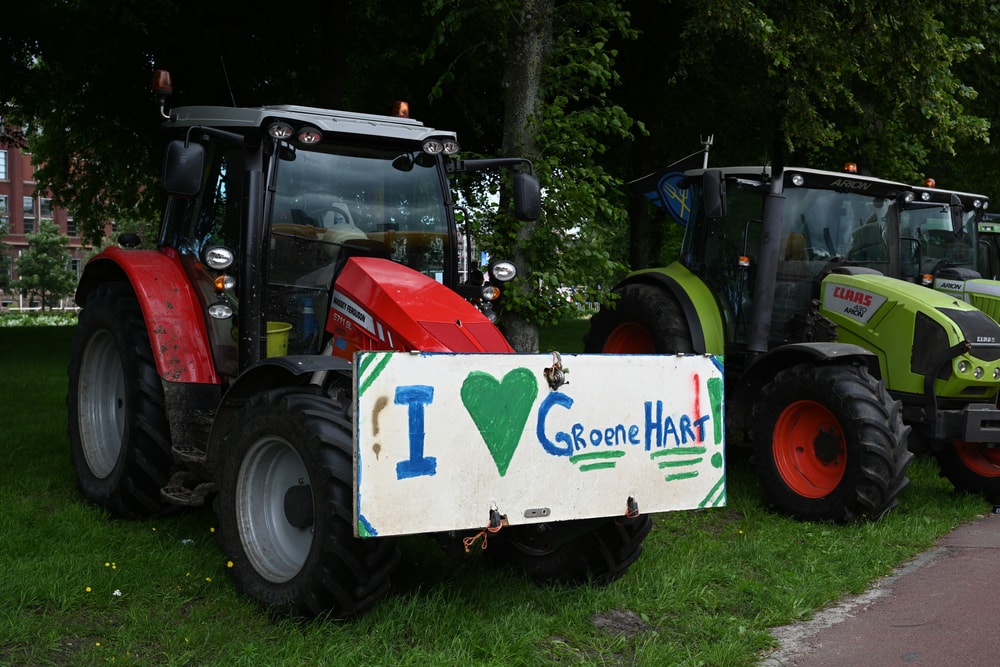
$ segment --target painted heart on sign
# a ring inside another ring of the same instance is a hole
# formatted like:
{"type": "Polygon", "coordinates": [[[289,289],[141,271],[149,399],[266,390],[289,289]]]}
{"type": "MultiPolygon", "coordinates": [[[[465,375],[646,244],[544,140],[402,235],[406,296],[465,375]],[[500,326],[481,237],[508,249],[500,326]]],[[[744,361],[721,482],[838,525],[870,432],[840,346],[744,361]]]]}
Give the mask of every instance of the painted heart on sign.
{"type": "Polygon", "coordinates": [[[516,368],[507,373],[501,382],[486,372],[474,371],[467,376],[461,388],[461,399],[483,438],[497,467],[500,477],[504,476],[516,449],[538,391],[538,382],[530,370],[526,368],[516,368]]]}

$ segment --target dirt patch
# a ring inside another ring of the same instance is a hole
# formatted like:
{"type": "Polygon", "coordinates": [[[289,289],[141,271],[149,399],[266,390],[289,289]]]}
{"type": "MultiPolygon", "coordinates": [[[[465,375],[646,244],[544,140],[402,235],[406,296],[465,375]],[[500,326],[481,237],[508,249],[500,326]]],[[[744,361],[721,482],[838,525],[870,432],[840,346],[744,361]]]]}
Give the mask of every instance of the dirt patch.
{"type": "Polygon", "coordinates": [[[634,611],[623,609],[613,609],[607,611],[594,614],[591,620],[596,628],[607,633],[618,635],[631,636],[651,630],[650,626],[634,611]]]}

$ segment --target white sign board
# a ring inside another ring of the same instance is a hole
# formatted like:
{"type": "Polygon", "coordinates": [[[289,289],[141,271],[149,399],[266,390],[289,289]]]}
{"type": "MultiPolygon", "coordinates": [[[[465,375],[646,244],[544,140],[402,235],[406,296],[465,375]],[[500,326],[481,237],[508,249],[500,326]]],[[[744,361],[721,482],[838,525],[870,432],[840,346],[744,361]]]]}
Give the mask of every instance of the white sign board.
{"type": "Polygon", "coordinates": [[[725,504],[723,390],[722,358],[713,356],[619,355],[564,355],[561,360],[567,382],[552,390],[544,373],[554,365],[553,355],[390,353],[359,353],[355,360],[355,415],[356,534],[362,537],[484,528],[498,512],[508,525],[625,515],[632,499],[642,514],[717,506],[725,504]]]}

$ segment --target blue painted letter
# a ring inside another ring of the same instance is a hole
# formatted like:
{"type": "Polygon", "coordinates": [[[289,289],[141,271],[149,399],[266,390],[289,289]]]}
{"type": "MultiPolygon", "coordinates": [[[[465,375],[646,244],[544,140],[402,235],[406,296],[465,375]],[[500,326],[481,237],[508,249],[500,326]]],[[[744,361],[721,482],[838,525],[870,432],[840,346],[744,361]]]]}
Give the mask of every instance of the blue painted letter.
{"type": "Polygon", "coordinates": [[[569,435],[564,432],[557,432],[554,437],[558,441],[564,443],[565,447],[560,447],[547,438],[545,431],[545,422],[549,411],[553,405],[557,404],[569,409],[573,404],[573,399],[559,392],[550,392],[542,402],[539,408],[536,430],[536,436],[547,453],[557,456],[570,456],[573,451],[572,441],[569,435]]]}
{"type": "Polygon", "coordinates": [[[424,457],[424,441],[425,437],[424,414],[424,405],[430,404],[433,400],[433,387],[424,385],[396,387],[395,404],[408,406],[409,430],[409,441],[410,459],[397,462],[397,479],[402,479],[420,476],[432,476],[436,474],[436,457],[424,457]]]}

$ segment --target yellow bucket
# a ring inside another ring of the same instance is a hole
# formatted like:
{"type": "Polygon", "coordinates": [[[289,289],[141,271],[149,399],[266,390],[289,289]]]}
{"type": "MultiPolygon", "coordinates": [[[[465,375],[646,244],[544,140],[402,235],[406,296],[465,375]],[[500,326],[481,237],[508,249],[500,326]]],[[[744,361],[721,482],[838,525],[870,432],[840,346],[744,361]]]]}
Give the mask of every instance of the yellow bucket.
{"type": "Polygon", "coordinates": [[[267,357],[274,357],[287,355],[288,349],[289,333],[292,328],[291,324],[283,322],[275,322],[269,321],[267,324],[267,357]]]}

